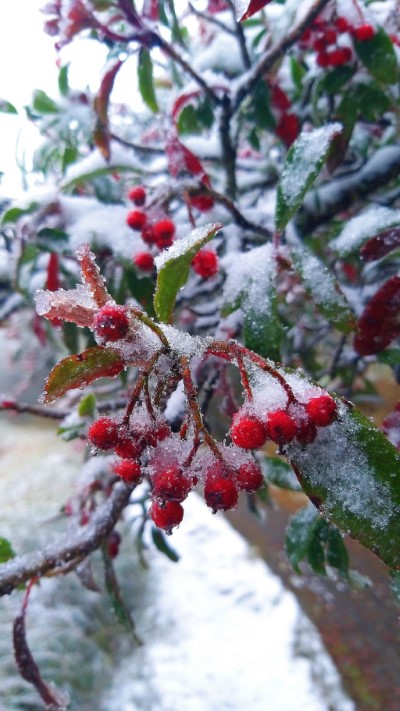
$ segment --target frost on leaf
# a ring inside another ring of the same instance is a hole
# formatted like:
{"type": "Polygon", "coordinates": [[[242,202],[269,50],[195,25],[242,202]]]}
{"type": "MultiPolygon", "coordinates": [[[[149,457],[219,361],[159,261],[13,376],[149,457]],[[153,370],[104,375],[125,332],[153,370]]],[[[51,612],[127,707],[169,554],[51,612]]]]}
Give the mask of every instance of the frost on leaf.
{"type": "Polygon", "coordinates": [[[86,286],[79,285],[74,289],[68,290],[60,289],[54,292],[40,290],[35,293],[36,309],[39,316],[43,316],[48,319],[54,319],[58,318],[67,321],[75,323],[81,327],[90,327],[93,322],[94,316],[97,310],[97,306],[91,294],[86,286]]]}
{"type": "Polygon", "coordinates": [[[95,255],[91,252],[88,244],[84,244],[76,250],[76,254],[77,258],[80,263],[81,272],[83,281],[89,290],[96,304],[100,308],[106,304],[111,298],[105,286],[105,282],[95,261],[95,255]]]}
{"type": "Polygon", "coordinates": [[[378,233],[400,224],[400,210],[395,210],[384,207],[374,206],[356,217],[349,220],[341,232],[331,243],[331,247],[341,256],[346,256],[357,250],[369,239],[376,236],[378,233]]]}

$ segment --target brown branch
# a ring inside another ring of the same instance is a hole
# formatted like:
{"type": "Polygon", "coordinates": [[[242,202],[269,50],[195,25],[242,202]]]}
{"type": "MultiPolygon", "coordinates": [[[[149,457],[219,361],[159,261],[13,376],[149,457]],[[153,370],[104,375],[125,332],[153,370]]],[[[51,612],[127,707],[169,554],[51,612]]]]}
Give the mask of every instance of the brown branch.
{"type": "Polygon", "coordinates": [[[219,28],[229,34],[234,35],[237,33],[233,30],[215,17],[199,10],[194,7],[192,3],[189,2],[188,5],[189,9],[194,15],[207,22],[219,28]]]}
{"type": "Polygon", "coordinates": [[[110,496],[95,512],[89,524],[83,528],[79,528],[75,534],[68,534],[54,543],[47,545],[45,549],[17,557],[8,561],[0,566],[0,596],[9,594],[19,585],[37,576],[41,576],[64,566],[71,561],[88,555],[100,547],[105,538],[110,534],[128,503],[132,488],[122,482],[116,483],[110,496]]]}
{"type": "Polygon", "coordinates": [[[296,43],[308,26],[318,15],[330,0],[316,0],[306,15],[300,23],[280,41],[278,45],[266,52],[244,77],[236,92],[236,95],[232,101],[233,107],[233,112],[236,112],[245,98],[251,93],[259,79],[272,68],[277,61],[282,58],[287,50],[296,43]]]}

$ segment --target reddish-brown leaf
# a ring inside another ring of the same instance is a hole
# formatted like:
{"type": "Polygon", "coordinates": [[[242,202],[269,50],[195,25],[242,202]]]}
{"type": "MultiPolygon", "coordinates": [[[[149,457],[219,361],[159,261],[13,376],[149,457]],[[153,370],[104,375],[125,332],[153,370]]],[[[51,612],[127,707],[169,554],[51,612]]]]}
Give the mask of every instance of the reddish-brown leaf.
{"type": "Polygon", "coordinates": [[[360,255],[365,261],[373,261],[379,259],[400,246],[400,226],[387,229],[367,241],[361,248],[360,255]]]}
{"type": "Polygon", "coordinates": [[[391,343],[393,339],[400,335],[400,277],[394,276],[386,281],[367,304],[358,322],[358,331],[354,339],[354,349],[361,355],[370,355],[378,353],[391,343]]]}
{"type": "Polygon", "coordinates": [[[105,282],[95,261],[95,255],[91,252],[88,243],[80,247],[76,252],[77,257],[80,265],[83,281],[88,288],[96,304],[100,308],[112,299],[105,286],[105,282]]]}
{"type": "Polygon", "coordinates": [[[237,18],[240,22],[244,21],[248,19],[268,4],[272,0],[251,0],[248,4],[247,8],[243,14],[243,7],[242,3],[234,3],[237,7],[237,18]]]}

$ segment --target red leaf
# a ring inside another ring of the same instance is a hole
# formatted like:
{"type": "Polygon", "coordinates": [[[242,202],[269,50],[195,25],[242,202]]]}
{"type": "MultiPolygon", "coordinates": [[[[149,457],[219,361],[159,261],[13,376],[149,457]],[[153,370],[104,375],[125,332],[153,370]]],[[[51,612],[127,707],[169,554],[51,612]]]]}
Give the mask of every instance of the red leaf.
{"type": "Polygon", "coordinates": [[[26,635],[25,618],[30,592],[34,581],[31,581],[25,595],[22,608],[20,613],[16,618],[13,625],[13,640],[15,657],[18,668],[21,675],[24,680],[33,685],[38,692],[46,707],[64,709],[69,702],[68,696],[60,691],[52,684],[50,685],[43,680],[38,666],[33,657],[27,642],[26,635]]]}
{"type": "Polygon", "coordinates": [[[354,339],[354,349],[361,355],[370,355],[378,353],[384,349],[395,338],[400,334],[400,277],[394,276],[384,283],[368,303],[363,312],[358,322],[358,332],[354,339]]]}
{"type": "Polygon", "coordinates": [[[247,7],[247,10],[241,15],[243,7],[242,3],[237,3],[237,10],[236,14],[239,21],[241,22],[248,19],[253,15],[259,11],[268,4],[272,0],[251,0],[247,7]]]}
{"type": "Polygon", "coordinates": [[[91,294],[98,307],[104,306],[111,298],[105,286],[105,282],[95,261],[95,255],[91,252],[88,244],[80,246],[76,253],[79,262],[83,280],[86,286],[88,287],[91,294]]]}
{"type": "Polygon", "coordinates": [[[173,105],[172,110],[172,117],[175,122],[179,114],[183,108],[187,103],[190,103],[193,98],[196,98],[202,94],[202,90],[196,90],[186,94],[183,94],[177,98],[173,105]]]}
{"type": "Polygon", "coordinates": [[[110,157],[110,137],[108,127],[108,108],[110,95],[112,90],[115,78],[123,62],[117,59],[111,66],[104,75],[101,83],[99,91],[94,101],[94,107],[97,117],[96,125],[93,134],[93,141],[107,161],[110,157]]]}
{"type": "Polygon", "coordinates": [[[177,177],[179,173],[186,170],[188,172],[192,175],[200,175],[202,179],[204,178],[209,179],[199,159],[188,149],[182,144],[176,136],[171,136],[166,145],[166,152],[168,159],[170,173],[173,177],[177,177]]]}
{"type": "Polygon", "coordinates": [[[372,261],[379,259],[398,247],[400,247],[400,226],[398,227],[393,227],[382,232],[367,241],[361,249],[360,256],[366,261],[372,261]]]}
{"type": "Polygon", "coordinates": [[[51,291],[55,291],[59,289],[59,261],[57,253],[51,253],[48,264],[47,271],[46,289],[51,291]]]}

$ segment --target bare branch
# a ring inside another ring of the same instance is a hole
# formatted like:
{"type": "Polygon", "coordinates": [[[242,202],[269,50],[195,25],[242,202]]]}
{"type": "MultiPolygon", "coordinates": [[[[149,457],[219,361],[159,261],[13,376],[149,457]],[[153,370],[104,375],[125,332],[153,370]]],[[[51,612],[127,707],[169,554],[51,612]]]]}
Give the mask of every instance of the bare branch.
{"type": "Polygon", "coordinates": [[[79,528],[76,533],[62,538],[50,545],[44,550],[16,557],[0,566],[0,596],[10,594],[18,585],[27,581],[36,576],[41,576],[64,566],[73,560],[87,556],[100,547],[104,539],[110,534],[127,504],[133,487],[128,486],[122,482],[116,483],[110,496],[95,512],[89,524],[83,528],[79,528]]]}

